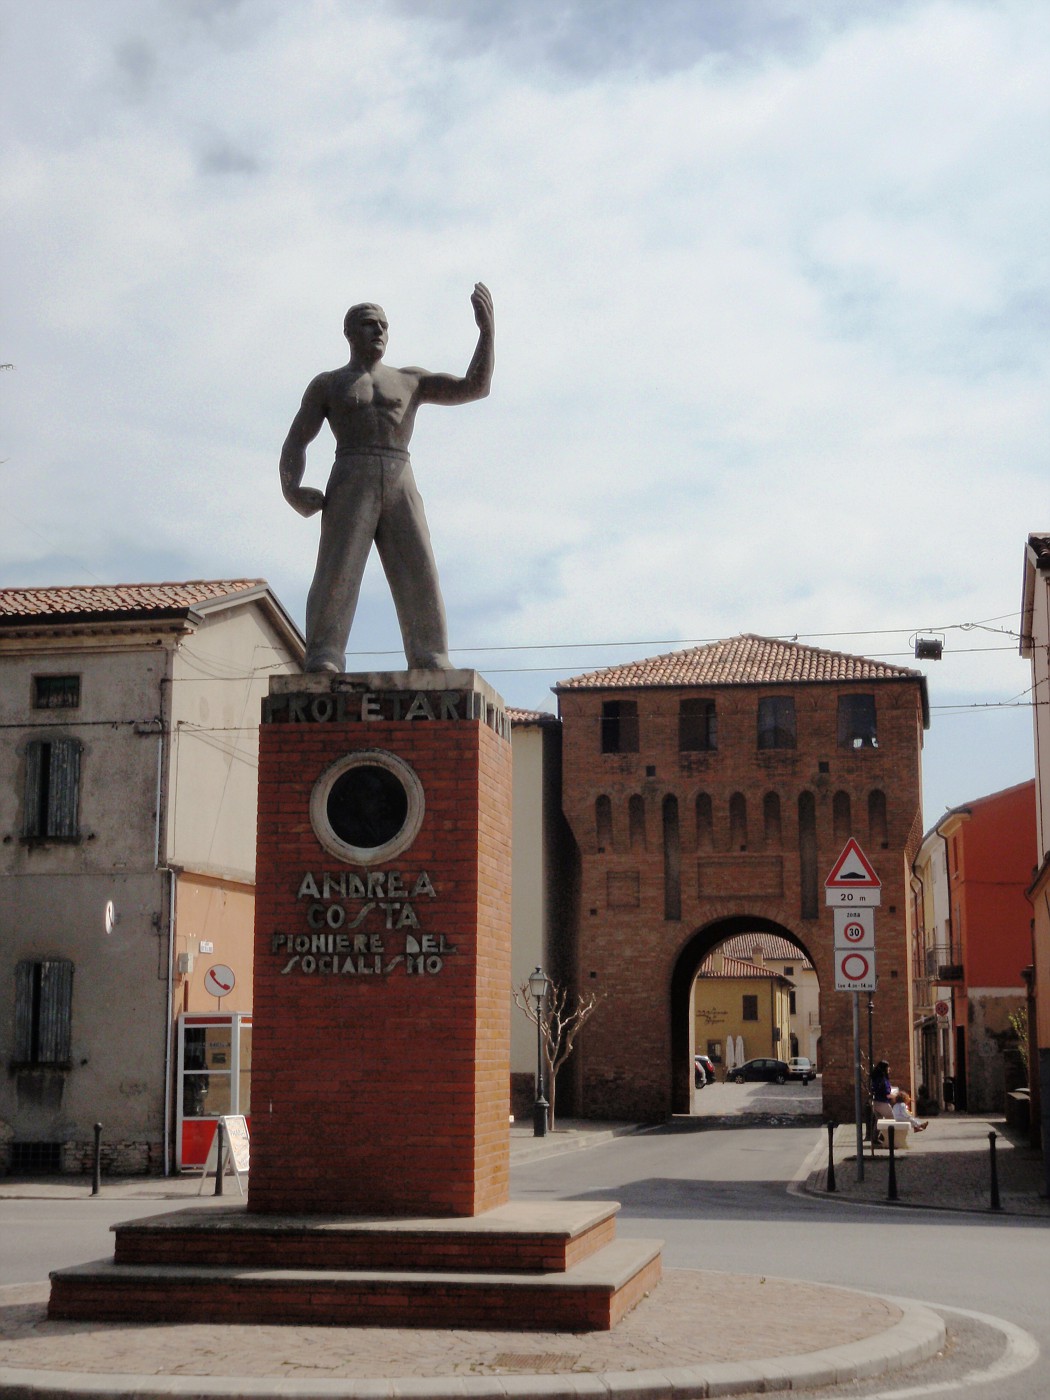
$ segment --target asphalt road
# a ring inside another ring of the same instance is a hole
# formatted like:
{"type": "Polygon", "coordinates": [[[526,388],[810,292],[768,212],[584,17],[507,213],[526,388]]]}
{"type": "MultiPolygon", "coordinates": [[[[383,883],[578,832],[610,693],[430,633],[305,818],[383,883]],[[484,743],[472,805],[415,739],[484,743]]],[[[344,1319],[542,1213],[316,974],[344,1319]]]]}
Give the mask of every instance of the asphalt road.
{"type": "Polygon", "coordinates": [[[620,1200],[619,1234],[665,1238],[664,1261],[667,1268],[699,1268],[804,1279],[917,1299],[943,1311],[954,1339],[950,1356],[886,1385],[852,1386],[849,1395],[910,1396],[957,1393],[971,1400],[1046,1400],[1050,1393],[1050,1229],[1041,1221],[849,1204],[791,1193],[787,1187],[824,1134],[816,1128],[703,1128],[702,1119],[680,1128],[659,1129],[576,1154],[522,1165],[513,1172],[512,1194],[516,1197],[610,1198],[620,1200]],[[1034,1364],[1015,1370],[1032,1352],[1032,1338],[1041,1350],[1034,1364]]]}
{"type": "MultiPolygon", "coordinates": [[[[970,1400],[1046,1400],[1050,1390],[1050,1228],[1043,1221],[856,1205],[793,1193],[789,1187],[810,1152],[823,1146],[824,1134],[818,1127],[719,1127],[701,1118],[574,1152],[521,1164],[513,1170],[512,1195],[517,1198],[617,1199],[622,1203],[619,1234],[665,1238],[665,1266],[798,1278],[918,1299],[944,1312],[953,1342],[949,1355],[892,1381],[849,1386],[848,1395],[869,1398],[958,1394],[970,1400]],[[1032,1355],[1033,1338],[1041,1351],[1034,1363],[1020,1368],[1032,1355]]],[[[75,1200],[0,1199],[0,1284],[42,1280],[52,1268],[112,1255],[111,1223],[184,1206],[190,1201],[83,1198],[75,1200]]]]}
{"type": "Polygon", "coordinates": [[[29,1283],[46,1279],[52,1269],[113,1256],[113,1239],[109,1229],[114,1223],[200,1204],[195,1198],[134,1200],[98,1197],[93,1199],[86,1192],[81,1199],[0,1198],[0,1285],[29,1283]]]}

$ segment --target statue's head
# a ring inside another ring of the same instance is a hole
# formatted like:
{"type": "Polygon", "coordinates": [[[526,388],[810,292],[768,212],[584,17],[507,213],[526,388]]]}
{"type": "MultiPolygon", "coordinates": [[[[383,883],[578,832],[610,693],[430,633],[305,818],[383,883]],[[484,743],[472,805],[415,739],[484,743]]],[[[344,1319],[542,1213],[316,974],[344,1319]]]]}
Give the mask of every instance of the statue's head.
{"type": "Polygon", "coordinates": [[[388,324],[383,308],[377,304],[365,302],[351,306],[346,313],[343,324],[344,334],[352,349],[364,354],[375,353],[376,348],[381,356],[386,347],[388,324]]]}

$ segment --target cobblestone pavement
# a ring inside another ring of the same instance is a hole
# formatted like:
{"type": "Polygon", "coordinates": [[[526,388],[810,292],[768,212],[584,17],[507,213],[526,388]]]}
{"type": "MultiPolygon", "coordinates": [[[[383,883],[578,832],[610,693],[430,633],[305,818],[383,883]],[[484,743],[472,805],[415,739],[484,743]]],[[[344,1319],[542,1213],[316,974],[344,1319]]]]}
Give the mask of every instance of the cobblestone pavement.
{"type": "Polygon", "coordinates": [[[0,1290],[0,1366],[86,1373],[134,1372],[170,1376],[226,1376],[306,1378],[538,1375],[638,1372],[798,1355],[882,1336],[902,1320],[902,1309],[884,1298],[801,1282],[675,1270],[611,1332],[574,1333],[422,1329],[52,1323],[45,1320],[46,1285],[0,1290]]]}
{"type": "MultiPolygon", "coordinates": [[[[1001,1213],[1050,1219],[1050,1200],[1042,1193],[1043,1169],[1039,1151],[1005,1132],[1004,1120],[949,1113],[931,1119],[925,1132],[910,1134],[908,1148],[894,1153],[898,1205],[985,1212],[991,1211],[991,1152],[988,1135],[993,1131],[1001,1213]]],[[[857,1181],[856,1133],[854,1124],[839,1125],[834,1136],[836,1198],[889,1204],[889,1152],[881,1147],[872,1156],[869,1143],[864,1143],[864,1182],[857,1181]]],[[[804,1186],[810,1194],[827,1194],[827,1145],[813,1153],[804,1186]]]]}

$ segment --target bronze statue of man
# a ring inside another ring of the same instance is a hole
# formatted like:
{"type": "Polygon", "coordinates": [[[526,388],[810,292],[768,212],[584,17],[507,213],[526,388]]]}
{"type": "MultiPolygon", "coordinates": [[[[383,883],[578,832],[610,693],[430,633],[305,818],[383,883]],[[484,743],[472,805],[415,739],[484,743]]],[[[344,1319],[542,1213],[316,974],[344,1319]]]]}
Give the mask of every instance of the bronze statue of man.
{"type": "Polygon", "coordinates": [[[367,557],[374,540],[394,599],[409,668],[449,669],[446,617],[423,504],[415,485],[408,452],[417,409],[423,403],[462,404],[488,395],[494,363],[494,319],[491,293],[479,282],[470,297],[480,338],[464,377],[409,367],[397,369],[382,364],[389,326],[382,308],[369,302],[350,307],[343,324],[351,352],[348,365],[319,374],[308,386],[281,452],[280,475],[284,497],[304,517],[323,511],[318,556],[306,610],[306,671],[341,672],[367,557]],[[335,460],[325,493],[302,485],[307,447],[327,420],[336,439],[335,460]]]}

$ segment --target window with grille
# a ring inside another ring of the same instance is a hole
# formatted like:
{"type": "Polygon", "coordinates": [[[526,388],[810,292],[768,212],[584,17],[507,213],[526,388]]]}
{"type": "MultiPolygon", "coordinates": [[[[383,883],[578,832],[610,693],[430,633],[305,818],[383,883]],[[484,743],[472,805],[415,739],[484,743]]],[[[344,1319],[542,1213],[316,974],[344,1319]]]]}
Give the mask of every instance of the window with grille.
{"type": "Polygon", "coordinates": [[[80,677],[76,675],[41,675],[33,678],[33,704],[35,708],[78,708],[80,703],[80,677]]]}
{"type": "Polygon", "coordinates": [[[49,959],[38,961],[23,960],[16,967],[14,1057],[16,1063],[26,1066],[66,1065],[70,1060],[73,963],[66,959],[49,959]]]}
{"type": "Polygon", "coordinates": [[[75,840],[79,838],[78,815],[81,744],[75,738],[48,740],[33,740],[26,744],[23,825],[23,838],[41,840],[75,840]]]}
{"type": "Polygon", "coordinates": [[[745,1021],[757,1021],[759,1018],[758,1007],[758,996],[746,994],[742,998],[742,1019],[745,1021]]]}

